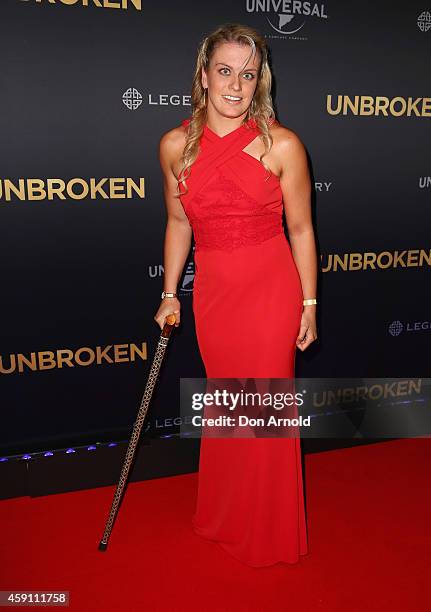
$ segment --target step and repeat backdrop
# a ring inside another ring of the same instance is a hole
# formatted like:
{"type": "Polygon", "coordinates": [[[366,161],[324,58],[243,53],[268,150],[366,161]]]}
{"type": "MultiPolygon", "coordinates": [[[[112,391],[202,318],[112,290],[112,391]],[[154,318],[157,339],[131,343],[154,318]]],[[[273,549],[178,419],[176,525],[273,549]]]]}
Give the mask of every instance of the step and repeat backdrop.
{"type": "MultiPolygon", "coordinates": [[[[313,186],[313,211],[320,263],[318,321],[319,339],[306,352],[296,352],[297,375],[304,377],[414,377],[430,375],[431,160],[430,151],[431,90],[429,72],[431,41],[431,7],[422,2],[294,2],[278,0],[219,0],[215,2],[132,0],[1,0],[1,110],[0,235],[2,273],[0,377],[2,409],[0,455],[55,448],[70,444],[124,439],[133,425],[161,330],[153,319],[159,304],[163,273],[163,245],[166,216],[158,154],[159,137],[191,114],[190,89],[198,45],[205,35],[224,22],[240,22],[256,28],[269,43],[274,81],[273,96],[279,122],[298,133],[308,152],[313,186]]],[[[183,315],[181,326],[173,331],[145,428],[147,436],[169,436],[179,429],[179,378],[205,376],[196,341],[192,309],[194,262],[191,250],[179,287],[183,315]]]]}

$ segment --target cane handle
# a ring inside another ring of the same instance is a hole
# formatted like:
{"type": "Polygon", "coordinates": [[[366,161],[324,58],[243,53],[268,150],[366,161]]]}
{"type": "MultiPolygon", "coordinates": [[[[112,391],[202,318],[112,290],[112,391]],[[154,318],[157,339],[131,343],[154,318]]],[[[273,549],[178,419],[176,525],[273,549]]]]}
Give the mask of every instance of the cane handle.
{"type": "Polygon", "coordinates": [[[170,313],[172,314],[167,315],[165,319],[165,323],[162,330],[161,335],[164,338],[169,338],[172,330],[174,327],[176,320],[175,313],[170,313]]]}
{"type": "Polygon", "coordinates": [[[170,325],[174,325],[176,321],[176,318],[174,313],[172,313],[166,316],[166,323],[168,323],[170,325]]]}

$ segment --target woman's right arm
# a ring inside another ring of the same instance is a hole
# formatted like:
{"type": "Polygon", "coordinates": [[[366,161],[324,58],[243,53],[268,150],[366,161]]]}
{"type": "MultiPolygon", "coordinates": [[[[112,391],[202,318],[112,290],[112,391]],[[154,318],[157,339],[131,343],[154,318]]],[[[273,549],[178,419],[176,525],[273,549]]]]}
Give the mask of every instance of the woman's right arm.
{"type": "MultiPolygon", "coordinates": [[[[174,173],[174,168],[178,166],[179,160],[185,143],[183,128],[176,128],[162,135],[159,147],[159,156],[163,177],[164,196],[167,213],[167,223],[165,232],[164,251],[164,272],[163,291],[177,293],[177,288],[191,245],[192,229],[179,198],[174,196],[177,189],[177,180],[174,173]]],[[[167,315],[174,312],[176,319],[175,327],[179,325],[181,305],[179,299],[166,297],[161,302],[154,318],[162,330],[167,315]]]]}

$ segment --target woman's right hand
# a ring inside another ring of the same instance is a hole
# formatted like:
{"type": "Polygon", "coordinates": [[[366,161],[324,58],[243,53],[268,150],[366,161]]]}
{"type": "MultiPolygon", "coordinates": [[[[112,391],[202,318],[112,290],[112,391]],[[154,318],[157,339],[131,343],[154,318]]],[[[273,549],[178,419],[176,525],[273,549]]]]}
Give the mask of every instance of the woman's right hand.
{"type": "Polygon", "coordinates": [[[166,322],[166,317],[170,314],[174,313],[176,321],[175,323],[175,327],[178,327],[180,323],[180,318],[181,304],[178,298],[170,297],[163,298],[154,318],[162,330],[166,322]]]}

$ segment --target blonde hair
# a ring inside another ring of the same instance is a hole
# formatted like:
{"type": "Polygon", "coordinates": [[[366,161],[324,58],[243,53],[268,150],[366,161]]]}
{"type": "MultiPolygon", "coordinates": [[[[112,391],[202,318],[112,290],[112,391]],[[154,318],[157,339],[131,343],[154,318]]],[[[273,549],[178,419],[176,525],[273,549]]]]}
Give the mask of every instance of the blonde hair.
{"type": "Polygon", "coordinates": [[[181,159],[182,165],[177,183],[177,196],[187,193],[186,179],[190,174],[192,165],[199,153],[199,143],[207,118],[207,102],[204,88],[201,81],[202,68],[207,71],[213,54],[217,46],[226,42],[234,42],[251,47],[251,52],[244,66],[246,66],[251,57],[259,51],[261,61],[258,76],[256,89],[245,120],[253,119],[256,123],[265,147],[265,151],[260,157],[261,164],[270,172],[268,166],[261,160],[269,151],[272,145],[272,138],[269,131],[269,125],[275,118],[271,94],[272,76],[268,61],[268,52],[265,40],[258,32],[251,28],[240,24],[229,23],[221,26],[204,38],[199,47],[191,91],[192,115],[186,130],[186,142],[181,159]],[[185,187],[185,192],[180,192],[180,183],[185,187]]]}

